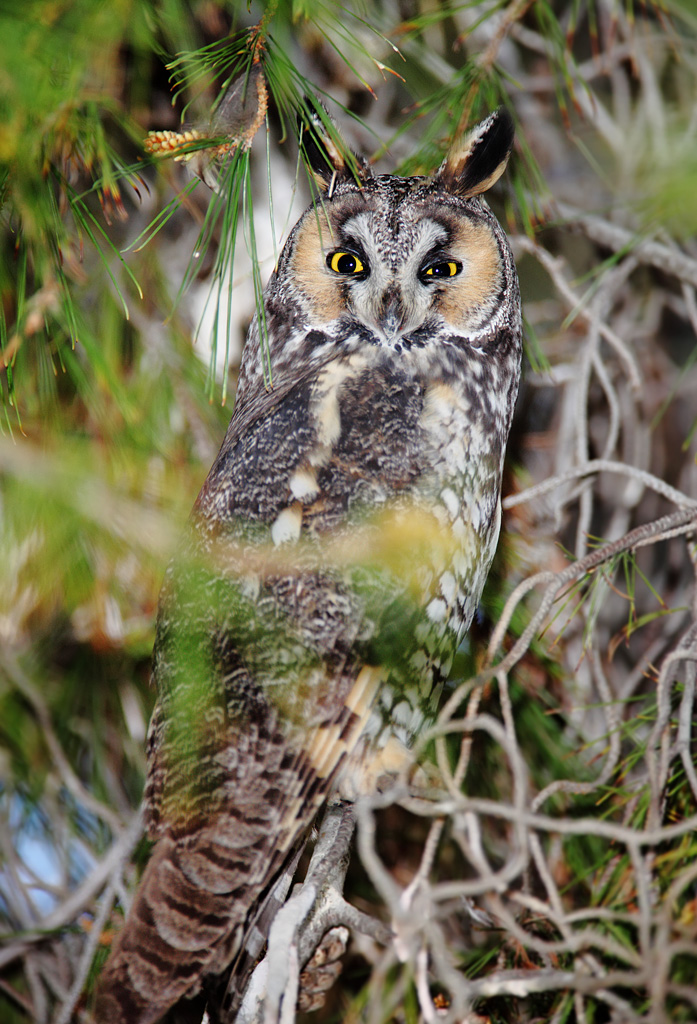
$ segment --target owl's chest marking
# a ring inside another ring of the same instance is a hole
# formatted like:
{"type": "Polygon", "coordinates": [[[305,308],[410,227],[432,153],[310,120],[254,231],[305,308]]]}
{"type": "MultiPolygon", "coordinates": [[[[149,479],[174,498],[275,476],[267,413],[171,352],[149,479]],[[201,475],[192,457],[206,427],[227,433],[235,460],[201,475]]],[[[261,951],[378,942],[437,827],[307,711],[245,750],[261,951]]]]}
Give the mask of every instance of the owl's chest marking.
{"type": "Polygon", "coordinates": [[[297,539],[302,532],[315,537],[345,527],[350,528],[350,516],[360,509],[368,509],[385,503],[389,496],[403,491],[421,474],[419,417],[421,413],[423,386],[387,364],[383,353],[373,348],[364,351],[342,354],[323,366],[307,396],[307,407],[301,415],[308,425],[308,441],[298,451],[285,483],[287,505],[280,510],[272,525],[272,540],[277,544],[297,539]]]}
{"type": "Polygon", "coordinates": [[[310,403],[310,417],[316,433],[316,443],[308,454],[307,459],[311,466],[323,466],[330,460],[334,447],[341,437],[342,429],[341,411],[339,398],[342,387],[351,379],[357,379],[368,366],[368,357],[366,353],[358,352],[345,357],[332,360],[321,372],[317,380],[310,403]]]}
{"type": "Polygon", "coordinates": [[[500,482],[503,460],[503,441],[495,428],[496,414],[492,411],[492,420],[487,429],[472,415],[471,402],[466,392],[443,381],[434,381],[426,390],[421,422],[432,453],[434,511],[440,520],[444,531],[449,531],[453,541],[449,566],[443,566],[439,576],[439,593],[427,606],[427,613],[432,622],[446,624],[459,635],[468,627],[475,610],[496,546],[500,525],[500,482]]]}

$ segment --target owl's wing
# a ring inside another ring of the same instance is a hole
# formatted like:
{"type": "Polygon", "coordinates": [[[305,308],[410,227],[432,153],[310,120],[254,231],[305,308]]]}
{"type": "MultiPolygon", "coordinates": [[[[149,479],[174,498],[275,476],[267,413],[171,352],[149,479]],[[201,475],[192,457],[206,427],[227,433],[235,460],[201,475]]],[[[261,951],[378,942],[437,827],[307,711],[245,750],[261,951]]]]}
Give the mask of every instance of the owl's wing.
{"type": "Polygon", "coordinates": [[[126,926],[117,939],[112,957],[102,977],[96,1020],[136,1024],[157,1021],[180,997],[195,992],[203,975],[220,974],[236,955],[250,914],[269,892],[302,835],[313,820],[340,765],[359,738],[369,710],[377,675],[370,669],[363,669],[333,721],[317,725],[294,743],[273,714],[259,716],[258,720],[228,732],[228,746],[220,752],[219,761],[230,763],[231,775],[224,800],[216,800],[210,814],[201,806],[187,823],[181,818],[175,833],[163,830],[144,875],[126,926]]]}
{"type": "MultiPolygon", "coordinates": [[[[234,412],[229,424],[222,446],[209,475],[209,480],[215,465],[229,460],[231,452],[241,438],[248,434],[253,435],[255,425],[259,420],[271,417],[275,409],[286,401],[288,397],[300,391],[307,383],[316,381],[318,375],[327,364],[335,361],[335,353],[328,348],[326,355],[318,357],[316,349],[324,345],[329,346],[329,336],[318,330],[312,330],[311,335],[311,347],[315,350],[313,360],[304,370],[294,362],[291,366],[282,367],[273,374],[271,383],[267,386],[254,388],[249,396],[245,395],[241,400],[236,396],[234,412]]],[[[298,362],[302,365],[303,351],[298,358],[298,362]]],[[[204,490],[209,481],[204,486],[204,490]]]]}
{"type": "MultiPolygon", "coordinates": [[[[236,671],[235,690],[181,695],[155,718],[153,737],[159,734],[148,785],[160,793],[156,813],[156,844],[128,919],[102,978],[97,1020],[135,1024],[156,1021],[178,998],[195,991],[202,976],[221,973],[237,953],[250,915],[269,892],[327,794],[340,767],[355,746],[365,726],[380,677],[380,669],[364,665],[358,672],[333,659],[315,662],[305,679],[306,695],[297,665],[287,667],[299,689],[274,703],[247,671],[236,671]],[[209,725],[204,734],[198,734],[201,720],[209,725]],[[184,721],[190,720],[190,734],[185,735],[184,721]]],[[[241,646],[222,633],[212,671],[228,685],[241,646]]],[[[287,650],[286,645],[269,642],[277,657],[287,650]]]]}
{"type": "MultiPolygon", "coordinates": [[[[168,576],[161,600],[154,668],[161,698],[150,731],[150,760],[146,798],[151,836],[157,841],[128,918],[100,980],[96,1019],[105,1024],[145,1024],[156,1021],[182,996],[196,992],[202,976],[221,973],[235,956],[251,915],[269,893],[365,729],[385,670],[373,655],[378,615],[389,601],[374,580],[362,588],[344,570],[302,559],[300,546],[282,544],[275,559],[269,557],[270,526],[298,505],[290,480],[317,450],[328,408],[337,412],[316,378],[298,382],[230,436],[203,489],[189,543],[168,576]]],[[[315,473],[316,492],[309,492],[298,514],[321,532],[322,523],[346,522],[348,496],[357,483],[367,484],[366,453],[369,449],[381,487],[396,490],[417,475],[416,463],[410,466],[409,424],[417,423],[421,396],[391,387],[398,400],[378,413],[375,398],[390,387],[373,369],[369,386],[344,373],[340,421],[315,473]],[[398,427],[405,448],[392,484],[386,452],[398,427]]]]}

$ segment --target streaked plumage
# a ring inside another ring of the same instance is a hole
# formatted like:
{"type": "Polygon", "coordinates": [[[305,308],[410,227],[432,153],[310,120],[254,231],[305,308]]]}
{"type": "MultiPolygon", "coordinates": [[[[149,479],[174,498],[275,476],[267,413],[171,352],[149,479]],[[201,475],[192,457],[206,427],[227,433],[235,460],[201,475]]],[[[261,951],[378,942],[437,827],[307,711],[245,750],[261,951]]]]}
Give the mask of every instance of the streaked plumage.
{"type": "Polygon", "coordinates": [[[314,132],[306,133],[305,147],[323,193],[293,229],[265,292],[263,329],[255,318],[245,346],[234,413],[224,442],[196,503],[188,537],[163,586],[153,665],[160,698],[151,726],[145,809],[154,849],[132,909],[101,978],[96,1019],[105,1024],[147,1024],[232,964],[255,914],[331,791],[352,797],[398,766],[402,751],[429,718],[456,648],[476,609],[498,538],[502,465],[519,379],[521,330],[517,277],[506,237],[480,195],[504,170],[512,142],[511,118],[498,111],[476,129],[433,178],[372,177],[359,162],[358,178],[314,132]],[[262,329],[266,335],[274,387],[264,386],[262,329]]]}

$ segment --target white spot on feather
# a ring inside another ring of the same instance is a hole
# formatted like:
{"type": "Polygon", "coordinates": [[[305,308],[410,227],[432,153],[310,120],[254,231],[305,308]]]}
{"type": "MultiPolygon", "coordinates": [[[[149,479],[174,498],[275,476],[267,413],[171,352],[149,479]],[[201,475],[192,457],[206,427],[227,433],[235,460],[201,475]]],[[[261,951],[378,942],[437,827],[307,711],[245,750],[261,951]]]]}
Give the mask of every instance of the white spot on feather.
{"type": "Polygon", "coordinates": [[[302,521],[302,511],[299,505],[295,504],[286,508],[278,515],[271,528],[271,535],[274,545],[278,546],[283,543],[290,541],[296,541],[300,536],[302,521]]]}
{"type": "MultiPolygon", "coordinates": [[[[341,435],[341,420],[338,396],[342,385],[349,379],[358,375],[367,365],[365,354],[354,353],[348,358],[337,358],[326,365],[318,379],[312,403],[312,411],[314,415],[317,434],[317,447],[320,453],[323,449],[332,448],[341,435]]],[[[312,465],[322,464],[310,455],[310,461],[312,465]]]]}
{"type": "Polygon", "coordinates": [[[452,605],[454,603],[457,591],[457,584],[455,578],[451,572],[447,571],[440,577],[440,586],[442,594],[448,605],[452,605]]]}
{"type": "Polygon", "coordinates": [[[452,564],[457,575],[461,578],[466,578],[469,570],[469,563],[462,551],[457,550],[453,553],[452,560],[452,564]]]}
{"type": "Polygon", "coordinates": [[[341,435],[341,419],[337,391],[338,393],[338,384],[323,396],[317,410],[317,434],[322,446],[331,448],[341,435]]]}
{"type": "Polygon", "coordinates": [[[298,467],[292,475],[289,482],[290,491],[295,498],[300,501],[308,501],[314,499],[319,492],[319,486],[316,475],[311,468],[298,467]]]}
{"type": "Polygon", "coordinates": [[[441,622],[445,619],[447,612],[447,606],[444,600],[437,598],[430,602],[426,609],[427,614],[430,620],[434,622],[441,622]]]}
{"type": "Polygon", "coordinates": [[[452,532],[457,541],[463,544],[469,539],[467,527],[464,521],[460,516],[452,523],[452,532]]]}
{"type": "Polygon", "coordinates": [[[444,488],[439,495],[445,505],[452,520],[453,520],[457,517],[460,510],[460,502],[454,491],[450,488],[444,488]]]}

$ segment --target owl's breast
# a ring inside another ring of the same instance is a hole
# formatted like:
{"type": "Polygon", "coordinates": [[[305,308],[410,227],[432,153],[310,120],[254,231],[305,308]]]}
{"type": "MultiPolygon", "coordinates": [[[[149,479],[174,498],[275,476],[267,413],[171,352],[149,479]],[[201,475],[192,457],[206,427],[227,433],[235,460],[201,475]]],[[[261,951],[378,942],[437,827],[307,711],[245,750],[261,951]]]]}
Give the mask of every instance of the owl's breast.
{"type": "Polygon", "coordinates": [[[377,662],[392,666],[380,688],[380,697],[366,733],[366,741],[383,746],[392,735],[408,743],[433,712],[439,683],[448,673],[456,647],[475,614],[496,546],[500,523],[500,493],[503,441],[495,426],[497,410],[492,407],[483,420],[477,413],[468,376],[417,372],[387,360],[371,363],[364,355],[329,366],[313,391],[310,414],[315,427],[316,443],[303,464],[304,481],[313,475],[316,494],[304,509],[308,530],[321,534],[335,527],[354,529],[352,556],[357,563],[370,557],[376,577],[383,568],[391,584],[377,583],[377,597],[371,610],[377,662]],[[365,513],[373,528],[371,549],[363,549],[365,513]]]}
{"type": "Polygon", "coordinates": [[[501,431],[496,429],[497,410],[492,408],[486,418],[481,417],[481,403],[472,404],[469,381],[438,379],[429,384],[425,391],[420,423],[425,447],[430,454],[426,485],[434,503],[434,512],[452,541],[450,565],[445,567],[439,577],[439,594],[427,608],[433,621],[447,620],[459,635],[468,628],[480,598],[498,540],[501,513],[500,498],[504,443],[501,431]]]}
{"type": "Polygon", "coordinates": [[[303,735],[306,727],[343,729],[334,712],[345,705],[360,720],[365,746],[394,755],[393,738],[407,746],[434,713],[439,687],[448,674],[456,648],[477,607],[498,535],[501,454],[494,435],[473,414],[467,382],[415,368],[372,348],[338,356],[282,394],[270,395],[259,415],[239,429],[233,424],[200,496],[193,525],[193,587],[185,570],[161,610],[156,666],[164,706],[190,707],[188,693],[201,676],[197,659],[203,657],[218,685],[206,689],[208,703],[197,717],[204,723],[205,745],[182,724],[191,753],[179,758],[175,798],[191,784],[226,802],[217,755],[207,753],[214,728],[236,732],[261,709],[287,736],[303,735]],[[189,683],[174,666],[176,651],[183,643],[194,664],[189,683]],[[177,608],[177,631],[169,627],[168,605],[177,608]],[[359,678],[373,682],[351,697],[359,678]]]}
{"type": "Polygon", "coordinates": [[[308,530],[318,535],[338,526],[350,525],[355,518],[417,488],[425,469],[420,419],[423,409],[424,384],[412,376],[370,352],[331,362],[317,378],[311,399],[309,412],[315,438],[289,483],[291,491],[298,494],[298,471],[304,482],[314,479],[314,490],[306,504],[305,523],[308,530]]]}

